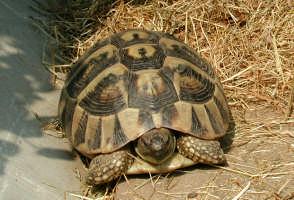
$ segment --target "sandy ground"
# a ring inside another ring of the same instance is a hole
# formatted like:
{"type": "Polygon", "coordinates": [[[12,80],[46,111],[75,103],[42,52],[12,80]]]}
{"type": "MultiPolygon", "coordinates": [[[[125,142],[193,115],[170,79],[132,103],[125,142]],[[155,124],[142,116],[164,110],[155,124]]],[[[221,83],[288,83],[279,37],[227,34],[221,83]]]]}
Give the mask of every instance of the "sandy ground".
{"type": "Polygon", "coordinates": [[[12,200],[19,199],[25,200],[40,199],[44,200],[49,199],[64,199],[64,193],[67,191],[75,191],[79,190],[79,181],[74,177],[72,157],[66,140],[59,139],[52,137],[42,135],[40,128],[40,122],[35,118],[34,113],[45,119],[56,114],[58,99],[58,91],[53,91],[48,80],[48,74],[41,64],[42,52],[44,41],[41,35],[32,25],[28,17],[34,14],[29,8],[31,1],[0,0],[0,78],[1,82],[0,91],[1,96],[0,103],[0,199],[12,200]]]}

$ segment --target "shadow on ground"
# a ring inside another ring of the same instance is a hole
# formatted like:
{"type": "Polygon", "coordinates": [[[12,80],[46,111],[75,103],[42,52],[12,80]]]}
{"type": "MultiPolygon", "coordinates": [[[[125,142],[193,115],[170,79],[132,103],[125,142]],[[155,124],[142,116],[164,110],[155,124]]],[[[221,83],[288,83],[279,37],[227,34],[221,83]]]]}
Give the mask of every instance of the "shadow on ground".
{"type": "MultiPolygon", "coordinates": [[[[0,77],[1,83],[0,92],[2,97],[0,100],[0,113],[0,136],[1,140],[0,145],[1,155],[0,176],[5,173],[5,167],[9,157],[14,156],[21,151],[19,147],[23,142],[30,143],[26,138],[37,138],[42,137],[40,126],[40,122],[36,119],[35,114],[49,118],[56,110],[55,102],[51,101],[43,110],[41,105],[35,105],[39,102],[48,100],[44,94],[52,92],[52,88],[49,83],[49,74],[42,65],[42,59],[43,47],[45,39],[40,31],[34,26],[30,16],[36,14],[31,11],[29,6],[33,4],[30,0],[23,3],[16,3],[12,1],[1,1],[0,6],[1,29],[0,32],[0,77]]],[[[39,150],[39,153],[50,157],[53,150],[49,150],[39,150]]],[[[59,159],[70,159],[62,152],[59,159]]],[[[34,148],[38,148],[36,145],[34,148]]]]}

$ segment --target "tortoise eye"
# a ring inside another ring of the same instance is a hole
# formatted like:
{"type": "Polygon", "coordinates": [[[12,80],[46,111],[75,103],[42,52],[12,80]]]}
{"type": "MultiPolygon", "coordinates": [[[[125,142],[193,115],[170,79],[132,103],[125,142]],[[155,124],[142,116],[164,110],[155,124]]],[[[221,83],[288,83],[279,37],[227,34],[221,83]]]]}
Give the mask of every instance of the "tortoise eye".
{"type": "Polygon", "coordinates": [[[139,39],[139,34],[137,33],[133,33],[133,38],[135,39],[139,39]]]}
{"type": "Polygon", "coordinates": [[[108,81],[112,83],[113,83],[117,82],[118,78],[117,76],[111,73],[111,74],[108,75],[107,80],[108,81]]]}

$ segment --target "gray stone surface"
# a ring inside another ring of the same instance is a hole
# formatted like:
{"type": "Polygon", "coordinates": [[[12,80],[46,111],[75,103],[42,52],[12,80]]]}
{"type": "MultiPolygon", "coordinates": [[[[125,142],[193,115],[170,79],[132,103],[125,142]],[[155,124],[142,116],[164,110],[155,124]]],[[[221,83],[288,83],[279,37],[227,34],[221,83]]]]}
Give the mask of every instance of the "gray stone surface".
{"type": "Polygon", "coordinates": [[[42,52],[44,40],[40,31],[33,27],[31,22],[28,17],[36,14],[28,7],[33,3],[28,0],[24,1],[14,0],[0,0],[0,98],[0,195],[0,199],[11,200],[19,199],[26,200],[64,199],[65,193],[70,192],[78,191],[80,183],[74,176],[74,164],[69,145],[66,139],[61,139],[42,134],[40,127],[41,123],[36,118],[34,113],[45,119],[56,115],[57,109],[59,91],[52,90],[49,81],[48,73],[41,64],[42,52]]]}

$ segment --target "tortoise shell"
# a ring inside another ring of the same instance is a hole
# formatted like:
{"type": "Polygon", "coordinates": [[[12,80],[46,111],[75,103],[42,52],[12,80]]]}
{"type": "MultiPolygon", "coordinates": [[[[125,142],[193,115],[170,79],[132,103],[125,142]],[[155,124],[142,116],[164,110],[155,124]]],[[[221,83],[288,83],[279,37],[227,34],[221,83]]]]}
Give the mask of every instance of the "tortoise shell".
{"type": "Polygon", "coordinates": [[[114,35],[94,45],[73,67],[65,83],[61,96],[59,106],[59,116],[66,134],[76,149],[86,155],[112,152],[124,146],[131,141],[135,140],[143,134],[154,128],[166,127],[182,134],[187,134],[204,139],[216,139],[224,136],[228,128],[229,120],[229,112],[225,96],[222,87],[210,65],[189,47],[172,36],[165,33],[137,30],[129,30],[114,35]]]}

